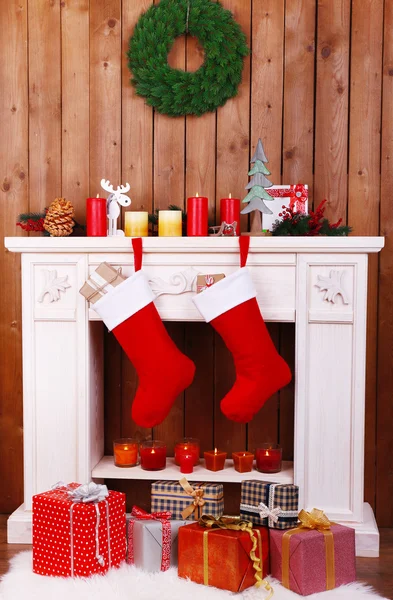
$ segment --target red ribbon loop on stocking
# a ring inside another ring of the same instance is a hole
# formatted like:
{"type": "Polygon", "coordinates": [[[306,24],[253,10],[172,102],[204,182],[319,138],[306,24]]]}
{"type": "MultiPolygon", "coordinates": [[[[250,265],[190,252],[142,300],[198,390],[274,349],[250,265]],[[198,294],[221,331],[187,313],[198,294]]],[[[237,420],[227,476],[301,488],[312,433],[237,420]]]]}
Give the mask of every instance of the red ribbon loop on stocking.
{"type": "Polygon", "coordinates": [[[141,270],[142,264],[142,238],[140,237],[138,238],[132,238],[132,245],[134,253],[134,264],[135,272],[141,270]]]}
{"type": "Polygon", "coordinates": [[[239,238],[240,250],[240,265],[241,267],[245,267],[247,262],[248,255],[250,242],[250,236],[240,236],[239,238]]]}

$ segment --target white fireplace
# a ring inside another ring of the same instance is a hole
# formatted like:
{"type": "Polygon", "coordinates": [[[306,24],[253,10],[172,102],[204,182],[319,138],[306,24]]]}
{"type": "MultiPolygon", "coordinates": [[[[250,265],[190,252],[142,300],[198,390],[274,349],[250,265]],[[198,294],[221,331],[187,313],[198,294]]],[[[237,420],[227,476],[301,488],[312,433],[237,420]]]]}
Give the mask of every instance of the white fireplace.
{"type": "MultiPolygon", "coordinates": [[[[324,509],[331,519],[356,528],[357,556],[379,556],[379,535],[371,507],[363,501],[367,276],[368,253],[379,252],[385,243],[382,237],[317,237],[303,238],[251,237],[248,265],[258,292],[258,301],[266,321],[294,322],[296,330],[294,463],[285,463],[282,473],[270,477],[255,471],[250,474],[239,474],[231,468],[213,474],[198,466],[189,479],[239,482],[246,477],[283,482],[293,482],[300,487],[300,507],[324,509]]],[[[152,474],[138,469],[116,469],[111,458],[103,455],[103,440],[102,323],[78,291],[91,273],[103,260],[122,268],[126,277],[133,272],[133,255],[129,238],[37,238],[15,237],[4,240],[8,251],[22,253],[23,375],[24,397],[24,502],[8,520],[8,542],[28,544],[31,540],[31,512],[32,496],[49,488],[59,480],[85,482],[93,478],[151,478],[152,474]]],[[[156,305],[163,320],[196,321],[202,319],[191,301],[195,290],[197,273],[233,273],[239,266],[239,239],[230,238],[143,238],[143,266],[157,295],[156,305]]],[[[169,459],[169,467],[160,474],[160,479],[177,479],[179,474],[169,459]]]]}

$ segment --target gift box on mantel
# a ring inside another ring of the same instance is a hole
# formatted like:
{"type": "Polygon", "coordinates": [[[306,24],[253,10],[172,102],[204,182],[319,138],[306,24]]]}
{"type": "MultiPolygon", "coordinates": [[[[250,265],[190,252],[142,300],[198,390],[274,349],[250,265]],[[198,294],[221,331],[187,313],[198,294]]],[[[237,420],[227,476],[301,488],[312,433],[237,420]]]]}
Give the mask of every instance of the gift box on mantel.
{"type": "Polygon", "coordinates": [[[127,279],[121,274],[121,266],[118,270],[108,263],[105,262],[100,264],[96,270],[92,272],[89,278],[79,291],[92,305],[107,293],[111,291],[127,279]]]}
{"type": "Polygon", "coordinates": [[[296,213],[308,214],[308,185],[299,184],[295,185],[279,185],[266,188],[266,192],[272,197],[272,201],[266,201],[266,206],[268,207],[272,214],[262,213],[262,228],[271,231],[273,225],[276,220],[283,220],[278,214],[282,213],[282,207],[285,206],[289,208],[296,213]]]}
{"type": "Polygon", "coordinates": [[[127,563],[132,564],[148,572],[166,571],[169,567],[177,565],[178,559],[178,531],[180,527],[188,523],[184,520],[170,520],[172,516],[170,512],[160,512],[150,514],[138,507],[134,506],[127,524],[127,563]]]}
{"type": "Polygon", "coordinates": [[[295,527],[298,521],[298,503],[299,487],[292,484],[275,484],[258,480],[250,480],[241,482],[241,495],[240,514],[243,519],[249,520],[255,525],[265,526],[276,529],[287,529],[295,527]]]}
{"type": "Polygon", "coordinates": [[[238,518],[224,517],[215,519],[209,515],[204,515],[198,522],[184,526],[179,529],[179,543],[178,576],[184,578],[188,578],[197,583],[207,585],[234,592],[240,592],[254,585],[263,586],[270,592],[270,585],[262,579],[269,573],[269,550],[268,529],[259,527],[253,528],[251,522],[243,521],[238,518]]]}
{"type": "Polygon", "coordinates": [[[93,483],[82,485],[73,482],[68,485],[59,483],[52,490],[33,496],[32,522],[33,554],[33,572],[41,575],[65,577],[74,576],[86,577],[97,573],[103,574],[111,567],[117,567],[125,560],[126,550],[126,527],[125,494],[108,490],[106,486],[93,483]]]}
{"type": "Polygon", "coordinates": [[[153,482],[151,488],[151,512],[158,512],[168,511],[172,513],[172,519],[182,519],[197,520],[204,514],[208,514],[218,518],[223,515],[224,509],[224,493],[222,484],[194,482],[190,485],[185,477],[178,482],[174,481],[161,481],[153,482]]]}
{"type": "Polygon", "coordinates": [[[271,558],[271,575],[281,581],[285,587],[299,594],[306,596],[311,594],[333,589],[339,586],[353,582],[356,578],[355,553],[355,529],[332,523],[321,510],[315,509],[309,513],[303,510],[299,514],[300,526],[294,529],[285,531],[269,529],[271,558]]]}

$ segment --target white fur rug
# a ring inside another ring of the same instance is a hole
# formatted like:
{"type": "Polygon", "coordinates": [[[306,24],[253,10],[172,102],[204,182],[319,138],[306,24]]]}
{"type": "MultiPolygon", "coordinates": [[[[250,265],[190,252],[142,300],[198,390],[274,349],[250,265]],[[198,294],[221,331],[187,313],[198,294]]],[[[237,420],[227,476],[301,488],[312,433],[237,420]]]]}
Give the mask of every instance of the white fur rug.
{"type": "MultiPolygon", "coordinates": [[[[31,566],[32,558],[31,551],[19,553],[13,558],[9,572],[4,576],[0,584],[0,600],[228,600],[236,596],[236,600],[262,600],[267,595],[264,589],[250,588],[241,594],[236,595],[210,587],[203,586],[178,578],[176,568],[163,573],[151,574],[125,564],[119,569],[114,569],[104,576],[97,575],[87,579],[53,578],[33,574],[31,566]]],[[[382,597],[373,592],[372,588],[356,583],[319,594],[314,594],[306,597],[310,600],[359,600],[382,597]]],[[[273,600],[298,600],[302,597],[287,590],[274,580],[270,580],[274,588],[273,600]]]]}

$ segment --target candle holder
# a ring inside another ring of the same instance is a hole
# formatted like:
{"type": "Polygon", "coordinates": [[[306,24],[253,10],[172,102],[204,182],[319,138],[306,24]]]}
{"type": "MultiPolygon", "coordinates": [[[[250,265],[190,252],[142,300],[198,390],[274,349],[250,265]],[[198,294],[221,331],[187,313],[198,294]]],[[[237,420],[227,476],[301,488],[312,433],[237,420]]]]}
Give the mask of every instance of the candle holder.
{"type": "Polygon", "coordinates": [[[245,472],[249,472],[253,470],[254,453],[247,451],[237,452],[232,453],[232,458],[234,462],[234,466],[235,470],[241,473],[245,472]]]}
{"type": "Polygon", "coordinates": [[[139,464],[138,460],[138,456],[139,444],[137,440],[130,438],[122,438],[120,439],[114,440],[113,444],[114,458],[114,462],[115,466],[123,468],[127,468],[135,466],[139,464]]]}
{"type": "Polygon", "coordinates": [[[129,211],[125,213],[125,237],[148,237],[148,212],[144,211],[129,211]]]}
{"type": "Polygon", "coordinates": [[[227,457],[227,452],[221,451],[216,448],[214,451],[208,451],[204,452],[205,463],[206,469],[212,471],[216,471],[223,470],[225,466],[225,461],[227,457]]]}
{"type": "Polygon", "coordinates": [[[281,471],[282,467],[282,449],[280,445],[268,443],[264,443],[259,445],[256,450],[256,467],[258,471],[265,473],[277,473],[281,471]]]}
{"type": "Polygon", "coordinates": [[[181,465],[181,456],[186,455],[191,455],[194,457],[194,461],[193,466],[199,465],[200,455],[200,441],[195,438],[182,438],[176,442],[175,447],[175,464],[179,466],[181,465]]]}
{"type": "Polygon", "coordinates": [[[160,441],[155,440],[151,441],[145,441],[140,444],[140,462],[142,470],[154,471],[163,470],[166,466],[166,445],[160,441]]]}

